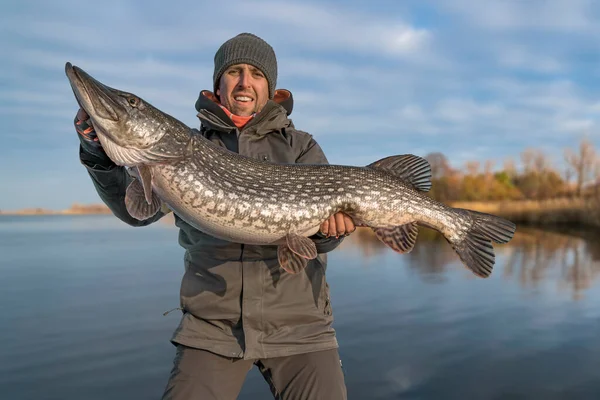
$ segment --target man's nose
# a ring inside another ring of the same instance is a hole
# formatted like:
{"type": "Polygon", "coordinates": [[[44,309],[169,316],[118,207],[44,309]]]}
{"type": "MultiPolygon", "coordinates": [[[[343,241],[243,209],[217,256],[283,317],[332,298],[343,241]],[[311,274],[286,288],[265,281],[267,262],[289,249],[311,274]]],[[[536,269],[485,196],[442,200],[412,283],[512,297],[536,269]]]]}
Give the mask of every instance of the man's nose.
{"type": "Polygon", "coordinates": [[[238,85],[241,87],[245,88],[250,87],[251,81],[251,79],[250,74],[244,71],[243,71],[240,73],[238,85]]]}

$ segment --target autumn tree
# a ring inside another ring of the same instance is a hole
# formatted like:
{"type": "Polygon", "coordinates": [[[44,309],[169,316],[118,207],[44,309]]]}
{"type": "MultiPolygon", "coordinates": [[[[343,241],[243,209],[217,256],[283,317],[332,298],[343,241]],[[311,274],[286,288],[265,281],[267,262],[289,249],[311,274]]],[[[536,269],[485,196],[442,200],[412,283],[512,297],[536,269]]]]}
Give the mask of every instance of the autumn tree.
{"type": "Polygon", "coordinates": [[[449,162],[445,155],[439,152],[427,154],[425,158],[429,163],[431,168],[432,178],[432,187],[429,193],[431,197],[439,201],[451,201],[459,199],[459,192],[460,178],[457,172],[451,167],[449,162]]]}
{"type": "Polygon", "coordinates": [[[564,187],[564,182],[560,174],[553,169],[551,159],[539,149],[527,148],[521,154],[521,160],[524,170],[513,179],[516,186],[522,193],[525,198],[535,199],[553,198],[562,192],[564,187]]]}

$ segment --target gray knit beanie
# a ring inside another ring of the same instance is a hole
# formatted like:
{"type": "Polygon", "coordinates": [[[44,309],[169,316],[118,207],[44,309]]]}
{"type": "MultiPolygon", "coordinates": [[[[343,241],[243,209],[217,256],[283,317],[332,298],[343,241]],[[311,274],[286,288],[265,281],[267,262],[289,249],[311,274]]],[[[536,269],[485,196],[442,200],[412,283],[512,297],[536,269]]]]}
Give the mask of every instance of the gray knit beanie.
{"type": "Polygon", "coordinates": [[[233,65],[243,63],[252,65],[262,71],[268,81],[269,87],[269,98],[272,99],[274,95],[277,79],[277,60],[273,48],[266,42],[257,36],[250,33],[242,33],[225,42],[217,51],[214,58],[214,67],[213,82],[215,95],[219,85],[219,80],[226,69],[233,65]]]}

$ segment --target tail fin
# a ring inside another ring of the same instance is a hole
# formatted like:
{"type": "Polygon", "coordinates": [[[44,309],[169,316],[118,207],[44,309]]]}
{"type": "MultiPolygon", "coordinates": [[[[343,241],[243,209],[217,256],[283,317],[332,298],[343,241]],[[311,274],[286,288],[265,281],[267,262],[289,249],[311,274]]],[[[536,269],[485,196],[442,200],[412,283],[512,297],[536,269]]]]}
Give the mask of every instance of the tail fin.
{"type": "Polygon", "coordinates": [[[485,278],[489,277],[495,262],[495,255],[492,245],[492,241],[496,243],[506,243],[512,239],[516,229],[516,225],[506,219],[489,214],[463,209],[454,209],[461,213],[466,214],[472,219],[473,223],[463,240],[459,242],[453,242],[449,241],[452,247],[458,254],[463,263],[478,276],[485,278]]]}

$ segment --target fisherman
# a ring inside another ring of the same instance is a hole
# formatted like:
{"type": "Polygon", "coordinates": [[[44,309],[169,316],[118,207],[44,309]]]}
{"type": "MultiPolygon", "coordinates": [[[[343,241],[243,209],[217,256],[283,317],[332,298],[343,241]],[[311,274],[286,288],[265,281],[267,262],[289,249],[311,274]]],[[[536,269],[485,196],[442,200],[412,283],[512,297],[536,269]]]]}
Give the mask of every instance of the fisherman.
{"type": "MultiPolygon", "coordinates": [[[[180,307],[184,315],[170,340],[176,347],[174,364],[162,399],[172,400],[195,399],[236,399],[252,365],[257,365],[276,399],[346,399],[346,390],[334,328],[329,288],[325,275],[328,256],[355,227],[351,218],[341,212],[321,223],[319,232],[310,238],[317,246],[318,258],[309,261],[303,273],[289,274],[279,267],[276,246],[247,245],[220,240],[197,230],[175,214],[175,223],[179,228],[179,244],[185,249],[184,270],[180,293],[180,307]]],[[[327,160],[320,146],[310,134],[296,129],[289,117],[294,106],[291,92],[283,89],[277,90],[277,61],[273,48],[255,34],[242,33],[224,42],[214,56],[213,89],[201,91],[195,105],[201,128],[193,131],[234,152],[266,161],[282,163],[327,164],[327,160]]],[[[80,108],[74,120],[81,144],[79,154],[101,199],[119,219],[132,226],[145,226],[155,222],[171,211],[165,206],[155,215],[141,222],[128,215],[124,202],[126,188],[133,178],[126,169],[113,163],[102,149],[87,113],[80,108]]]]}

